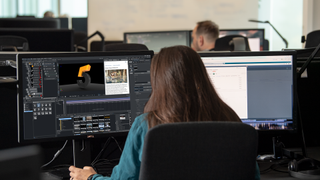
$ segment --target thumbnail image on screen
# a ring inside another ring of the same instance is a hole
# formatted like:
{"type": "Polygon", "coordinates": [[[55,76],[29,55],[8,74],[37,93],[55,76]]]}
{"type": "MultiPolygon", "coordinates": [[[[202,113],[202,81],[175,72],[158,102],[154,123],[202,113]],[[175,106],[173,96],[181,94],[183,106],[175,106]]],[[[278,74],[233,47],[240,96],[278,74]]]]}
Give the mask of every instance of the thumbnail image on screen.
{"type": "Polygon", "coordinates": [[[85,64],[87,63],[66,64],[60,63],[58,68],[59,74],[59,87],[60,95],[67,94],[67,92],[71,92],[92,91],[104,91],[103,65],[103,63],[93,63],[85,64]],[[90,69],[84,72],[85,71],[79,70],[83,67],[90,67],[90,69]],[[85,85],[80,85],[84,83],[82,82],[86,82],[89,84],[85,85]]]}

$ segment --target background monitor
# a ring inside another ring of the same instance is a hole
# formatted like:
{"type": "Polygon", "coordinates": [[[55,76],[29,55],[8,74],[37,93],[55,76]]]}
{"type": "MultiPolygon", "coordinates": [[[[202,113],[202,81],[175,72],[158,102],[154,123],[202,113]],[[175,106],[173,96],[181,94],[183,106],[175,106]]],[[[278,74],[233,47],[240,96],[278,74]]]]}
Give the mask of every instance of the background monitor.
{"type": "Polygon", "coordinates": [[[178,45],[182,45],[189,46],[190,48],[191,39],[189,30],[185,30],[187,31],[167,31],[147,32],[125,32],[124,35],[124,43],[134,43],[143,44],[147,46],[149,50],[153,50],[155,52],[159,52],[161,48],[166,47],[178,45]]]}
{"type": "Polygon", "coordinates": [[[289,51],[285,52],[241,52],[221,53],[199,52],[212,82],[219,96],[234,110],[244,123],[246,123],[258,130],[290,130],[295,131],[297,126],[295,99],[295,81],[296,77],[295,64],[295,51],[289,51]]]}
{"type": "Polygon", "coordinates": [[[63,17],[59,17],[61,18],[56,18],[60,20],[60,28],[63,29],[68,29],[69,27],[69,18],[63,17]]]}
{"type": "Polygon", "coordinates": [[[135,117],[143,113],[144,104],[147,102],[151,91],[150,78],[150,61],[153,55],[153,51],[138,51],[134,52],[112,52],[90,53],[40,54],[18,54],[18,61],[19,96],[18,98],[19,142],[38,142],[52,140],[75,139],[85,139],[92,136],[97,137],[115,133],[128,132],[135,117]],[[78,77],[81,73],[83,77],[78,77]]]}
{"type": "Polygon", "coordinates": [[[59,29],[60,27],[60,19],[56,18],[0,18],[0,28],[50,28],[59,29]]]}
{"type": "Polygon", "coordinates": [[[19,36],[26,38],[28,40],[29,46],[30,51],[44,52],[57,51],[73,51],[74,49],[74,32],[73,30],[65,29],[53,29],[33,28],[35,29],[30,28],[26,29],[12,28],[0,28],[0,36],[4,36],[8,35],[19,36]]]}
{"type": "Polygon", "coordinates": [[[260,51],[264,50],[264,29],[220,29],[219,37],[222,37],[228,35],[235,35],[235,34],[244,36],[248,38],[249,44],[251,51],[260,51]]]}
{"type": "Polygon", "coordinates": [[[77,32],[79,31],[87,33],[87,18],[73,18],[71,19],[72,23],[72,29],[75,29],[73,30],[77,32]]]}

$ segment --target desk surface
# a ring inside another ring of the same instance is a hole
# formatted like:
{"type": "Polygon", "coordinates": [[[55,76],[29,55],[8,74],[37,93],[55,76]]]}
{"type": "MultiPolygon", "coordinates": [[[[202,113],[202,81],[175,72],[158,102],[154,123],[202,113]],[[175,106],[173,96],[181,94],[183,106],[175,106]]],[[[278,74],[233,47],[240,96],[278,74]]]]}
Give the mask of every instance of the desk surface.
{"type": "Polygon", "coordinates": [[[261,180],[271,180],[269,179],[276,180],[297,180],[297,178],[290,176],[288,170],[287,165],[290,160],[288,159],[284,159],[286,160],[274,160],[272,161],[268,160],[262,161],[258,161],[258,162],[260,169],[260,174],[261,180]]]}

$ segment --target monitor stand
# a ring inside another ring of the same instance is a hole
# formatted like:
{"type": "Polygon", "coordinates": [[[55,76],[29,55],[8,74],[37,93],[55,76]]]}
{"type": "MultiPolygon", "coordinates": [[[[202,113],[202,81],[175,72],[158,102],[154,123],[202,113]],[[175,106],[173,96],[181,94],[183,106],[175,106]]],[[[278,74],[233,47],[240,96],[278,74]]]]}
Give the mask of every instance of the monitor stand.
{"type": "Polygon", "coordinates": [[[90,166],[91,164],[91,147],[90,142],[87,138],[86,140],[72,140],[73,146],[73,165],[79,168],[83,168],[85,166],[90,166]]]}

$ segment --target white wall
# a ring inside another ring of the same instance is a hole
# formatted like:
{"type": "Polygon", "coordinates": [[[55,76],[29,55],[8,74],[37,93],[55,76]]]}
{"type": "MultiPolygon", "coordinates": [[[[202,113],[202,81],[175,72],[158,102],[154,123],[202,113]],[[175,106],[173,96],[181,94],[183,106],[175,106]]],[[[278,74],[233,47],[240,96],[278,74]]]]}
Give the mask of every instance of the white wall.
{"type": "MultiPolygon", "coordinates": [[[[288,42],[289,44],[288,48],[295,49],[302,48],[301,40],[303,23],[303,0],[259,0],[259,20],[264,21],[269,21],[288,42]]],[[[265,29],[265,38],[269,40],[270,44],[269,49],[272,50],[280,50],[285,48],[285,44],[278,34],[275,32],[269,24],[259,24],[258,27],[265,29]]]]}
{"type": "Polygon", "coordinates": [[[304,0],[303,5],[304,10],[303,15],[303,22],[304,20],[303,29],[303,34],[306,35],[310,32],[316,30],[320,30],[320,10],[319,12],[320,6],[320,1],[318,0],[304,0]]]}
{"type": "MultiPolygon", "coordinates": [[[[142,31],[180,30],[190,30],[194,28],[196,22],[209,19],[219,24],[221,29],[242,28],[257,28],[257,24],[248,22],[248,19],[258,19],[258,0],[171,0],[88,0],[88,34],[91,34],[98,30],[104,35],[106,40],[123,40],[123,32],[142,31]]],[[[95,36],[95,40],[99,40],[99,38],[95,36]]]]}

